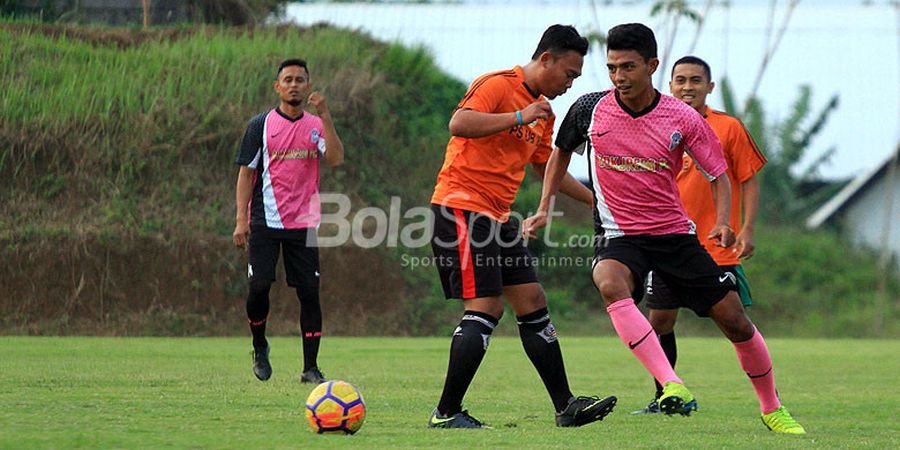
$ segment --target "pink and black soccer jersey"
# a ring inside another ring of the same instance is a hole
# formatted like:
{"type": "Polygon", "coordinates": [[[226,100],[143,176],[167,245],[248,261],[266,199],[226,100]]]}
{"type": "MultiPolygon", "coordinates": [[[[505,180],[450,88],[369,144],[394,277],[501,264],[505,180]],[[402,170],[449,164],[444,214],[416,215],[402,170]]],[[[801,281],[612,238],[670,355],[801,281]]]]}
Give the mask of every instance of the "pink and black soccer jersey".
{"type": "Polygon", "coordinates": [[[644,111],[634,112],[622,103],[615,91],[602,91],[582,95],[569,110],[557,135],[556,146],[563,151],[582,153],[588,148],[589,170],[594,196],[595,232],[607,238],[636,235],[695,234],[695,228],[685,212],[679,194],[675,178],[682,165],[683,153],[687,152],[709,179],[714,180],[726,171],[726,163],[718,139],[703,117],[687,104],[670,96],[656,92],[656,98],[644,111]]]}
{"type": "Polygon", "coordinates": [[[276,108],[251,119],[242,141],[235,163],[257,170],[250,205],[250,226],[263,226],[275,229],[297,229],[317,227],[322,217],[318,197],[319,175],[319,158],[327,151],[321,118],[307,112],[297,119],[291,120],[276,108]]]}

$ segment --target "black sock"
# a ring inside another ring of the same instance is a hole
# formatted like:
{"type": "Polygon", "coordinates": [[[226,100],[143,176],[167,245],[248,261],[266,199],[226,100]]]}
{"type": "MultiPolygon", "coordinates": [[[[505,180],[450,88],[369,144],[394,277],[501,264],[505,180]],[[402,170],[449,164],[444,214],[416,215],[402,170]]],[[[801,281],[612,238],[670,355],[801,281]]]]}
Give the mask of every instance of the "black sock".
{"type": "Polygon", "coordinates": [[[448,369],[442,394],[438,406],[438,412],[445,417],[462,411],[462,400],[486,352],[489,342],[489,338],[498,322],[497,319],[485,313],[474,311],[465,311],[462,320],[454,332],[451,345],[448,369]]]}
{"type": "MultiPolygon", "coordinates": [[[[658,335],[659,340],[662,348],[670,364],[674,369],[677,358],[677,350],[674,329],[672,332],[662,335],[658,335]]],[[[657,389],[656,396],[657,400],[662,394],[663,388],[658,381],[654,380],[657,389]]]]}
{"type": "Polygon", "coordinates": [[[304,364],[304,372],[317,367],[317,358],[321,339],[322,329],[322,313],[319,298],[318,286],[305,288],[298,288],[297,292],[300,303],[300,318],[304,364]]]}
{"type": "Polygon", "coordinates": [[[261,349],[268,345],[265,335],[266,329],[266,323],[270,305],[269,300],[270,283],[261,284],[251,283],[248,296],[246,302],[246,309],[254,347],[261,349]]]}
{"type": "Polygon", "coordinates": [[[560,347],[558,341],[556,332],[550,320],[547,308],[541,309],[517,318],[520,336],[525,351],[534,366],[537,370],[551,398],[557,413],[564,410],[572,396],[568,383],[560,347]]]}

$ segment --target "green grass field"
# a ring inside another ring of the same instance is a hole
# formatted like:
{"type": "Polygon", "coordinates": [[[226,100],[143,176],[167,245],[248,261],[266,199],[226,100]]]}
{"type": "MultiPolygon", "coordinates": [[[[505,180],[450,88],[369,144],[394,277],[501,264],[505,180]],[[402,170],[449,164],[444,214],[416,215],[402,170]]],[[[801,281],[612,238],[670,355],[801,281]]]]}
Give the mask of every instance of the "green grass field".
{"type": "Polygon", "coordinates": [[[272,338],[273,379],[262,384],[250,372],[249,338],[131,338],[3,337],[0,370],[0,448],[321,448],[462,447],[573,448],[900,448],[897,415],[900,405],[896,381],[900,368],[899,341],[773,339],[768,342],[776,365],[776,375],[783,400],[810,433],[804,437],[774,435],[762,425],[752,387],[740,370],[731,346],[723,339],[680,338],[679,371],[699,400],[700,411],[690,418],[628,415],[629,411],[643,407],[652,395],[652,382],[622,343],[613,338],[562,338],[571,385],[576,394],[618,395],[620,404],[605,421],[577,429],[555,429],[549,399],[515,337],[496,337],[463,405],[494,430],[434,430],[424,427],[442,386],[449,342],[448,338],[325,338],[319,363],[329,378],[349,380],[361,388],[368,407],[366,423],[356,436],[325,436],[312,434],[305,421],[303,403],[312,386],[299,384],[300,338],[272,338]]]}

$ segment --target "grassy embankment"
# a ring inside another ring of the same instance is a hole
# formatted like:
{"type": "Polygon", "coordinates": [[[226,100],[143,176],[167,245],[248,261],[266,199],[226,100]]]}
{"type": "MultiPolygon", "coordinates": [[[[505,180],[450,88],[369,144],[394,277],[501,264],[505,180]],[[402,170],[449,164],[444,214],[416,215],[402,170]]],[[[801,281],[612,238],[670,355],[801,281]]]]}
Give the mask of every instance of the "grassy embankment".
{"type": "MultiPolygon", "coordinates": [[[[3,331],[42,333],[165,334],[224,333],[242,329],[245,259],[229,245],[234,215],[234,154],[249,117],[276,104],[271,85],[278,62],[290,56],[309,60],[313,85],[327,96],[347,151],[347,163],[339,169],[322,171],[323,190],[348,194],[355,210],[371,205],[387,205],[391,196],[401,197],[404,207],[425,204],[447,140],[446,119],[466,87],[437,70],[426,51],[376,42],[364,35],[325,27],[242,30],[211,27],[152,31],[45,26],[17,23],[0,24],[0,91],[0,171],[8,183],[0,192],[0,234],[6,291],[16,293],[2,298],[3,331]]],[[[420,281],[426,274],[397,270],[399,252],[382,247],[368,250],[352,246],[323,250],[323,297],[330,332],[352,334],[397,330],[392,321],[405,322],[401,329],[412,334],[433,331],[446,305],[435,296],[434,283],[420,281]]],[[[295,327],[297,310],[294,293],[278,284],[274,291],[274,332],[287,332],[295,327]]]]}
{"type": "MultiPolygon", "coordinates": [[[[347,164],[336,170],[323,169],[323,191],[347,193],[353,202],[351,216],[364,206],[387,208],[393,195],[401,199],[401,211],[427,204],[447,139],[446,120],[466,87],[438,70],[426,51],[376,42],[361,34],[324,27],[243,30],[207,27],[150,31],[48,26],[4,22],[0,30],[0,174],[8,181],[0,193],[0,264],[6,296],[0,299],[0,333],[71,333],[188,335],[243,333],[244,256],[230,247],[233,220],[234,153],[249,117],[274,105],[271,87],[274,66],[285,57],[301,56],[310,61],[313,84],[327,95],[347,151],[347,164]]],[[[879,308],[875,293],[879,274],[873,256],[853,251],[831,234],[759,226],[757,256],[746,265],[757,304],[751,313],[765,331],[783,335],[820,336],[872,336],[879,308]]],[[[365,249],[352,245],[322,250],[323,296],[327,331],[331,334],[427,334],[447,332],[454,325],[457,307],[442,300],[433,267],[402,269],[402,254],[427,255],[430,249],[365,249]]],[[[605,334],[611,330],[584,266],[540,268],[558,327],[564,334],[605,334]]],[[[275,283],[271,327],[274,333],[294,332],[298,310],[293,291],[275,283]]],[[[558,240],[590,233],[588,214],[570,209],[569,221],[557,224],[552,235],[558,240]]],[[[889,284],[884,336],[900,337],[897,282],[889,284]]],[[[535,255],[591,257],[591,248],[546,248],[535,242],[535,255]]],[[[533,181],[520,196],[515,209],[526,213],[535,207],[540,190],[533,181]]],[[[715,328],[685,315],[684,329],[690,333],[716,334],[715,328]]],[[[501,333],[515,333],[512,320],[504,320],[501,333]]]]}

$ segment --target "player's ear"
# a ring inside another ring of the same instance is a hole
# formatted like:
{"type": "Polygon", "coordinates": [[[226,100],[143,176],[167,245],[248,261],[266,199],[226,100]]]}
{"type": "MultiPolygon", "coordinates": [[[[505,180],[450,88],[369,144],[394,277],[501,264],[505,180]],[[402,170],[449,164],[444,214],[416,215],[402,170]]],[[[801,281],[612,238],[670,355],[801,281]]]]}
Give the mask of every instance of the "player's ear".
{"type": "Polygon", "coordinates": [[[544,51],[539,57],[539,61],[543,64],[547,65],[545,64],[552,62],[553,58],[553,57],[552,53],[548,51],[544,51]]]}
{"type": "Polygon", "coordinates": [[[648,64],[650,72],[650,76],[654,74],[658,68],[660,62],[658,58],[654,57],[649,59],[648,64]]]}
{"type": "Polygon", "coordinates": [[[710,81],[709,84],[709,93],[712,93],[716,85],[715,82],[710,81]]]}

